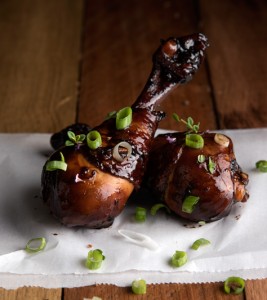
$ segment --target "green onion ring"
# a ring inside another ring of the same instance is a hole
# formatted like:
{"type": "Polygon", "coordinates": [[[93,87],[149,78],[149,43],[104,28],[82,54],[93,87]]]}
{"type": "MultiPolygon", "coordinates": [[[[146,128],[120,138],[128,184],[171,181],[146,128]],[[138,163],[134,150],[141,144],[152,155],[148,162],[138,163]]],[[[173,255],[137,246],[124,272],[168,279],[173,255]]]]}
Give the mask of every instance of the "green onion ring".
{"type": "Polygon", "coordinates": [[[142,294],[146,294],[146,281],[142,279],[137,279],[139,280],[134,280],[132,283],[132,292],[135,294],[141,295],[142,294]]]}
{"type": "Polygon", "coordinates": [[[161,203],[157,203],[159,204],[156,204],[153,206],[152,207],[150,211],[150,212],[152,216],[155,216],[157,212],[160,208],[165,208],[169,214],[170,213],[171,213],[169,208],[165,205],[161,203]]]}
{"type": "Polygon", "coordinates": [[[202,163],[205,162],[206,158],[205,155],[201,154],[199,155],[198,155],[197,159],[198,163],[202,163]]]}
{"type": "Polygon", "coordinates": [[[185,143],[188,147],[196,149],[200,149],[204,147],[204,140],[202,136],[198,134],[187,134],[185,139],[185,143]]]}
{"type": "Polygon", "coordinates": [[[204,238],[201,238],[197,240],[192,244],[191,249],[195,250],[199,250],[197,249],[201,246],[208,245],[210,244],[210,241],[204,238]]]}
{"type": "Polygon", "coordinates": [[[132,146],[127,142],[123,141],[121,142],[120,142],[114,147],[112,152],[113,158],[117,160],[118,162],[122,162],[126,159],[130,157],[132,153],[132,146]],[[120,147],[123,148],[125,148],[127,150],[127,154],[123,156],[120,153],[120,147]]]}
{"type": "Polygon", "coordinates": [[[259,160],[261,161],[256,162],[256,168],[261,172],[267,172],[267,161],[265,160],[259,160]]]}
{"type": "Polygon", "coordinates": [[[224,291],[228,294],[238,294],[242,293],[245,287],[245,283],[244,279],[243,279],[239,277],[228,277],[224,283],[224,291]]]}
{"type": "Polygon", "coordinates": [[[126,128],[131,124],[132,120],[132,111],[131,107],[126,107],[117,112],[116,117],[116,128],[117,130],[121,130],[126,128]]]}
{"type": "Polygon", "coordinates": [[[94,131],[90,131],[87,135],[86,138],[88,147],[93,150],[94,150],[101,146],[102,142],[102,140],[101,136],[99,132],[95,130],[92,130],[94,131]]]}
{"type": "Polygon", "coordinates": [[[28,243],[26,245],[25,250],[29,253],[35,253],[40,251],[44,249],[46,245],[46,239],[43,237],[39,237],[41,238],[34,238],[28,241],[28,243]],[[37,244],[37,246],[34,245],[37,244]]]}
{"type": "Polygon", "coordinates": [[[187,258],[187,253],[184,251],[175,251],[175,252],[172,257],[171,260],[171,265],[174,267],[180,267],[184,265],[186,262],[187,264],[188,256],[187,258]]]}
{"type": "Polygon", "coordinates": [[[198,202],[200,198],[200,197],[189,195],[191,196],[187,196],[184,200],[182,206],[182,211],[186,213],[192,213],[195,207],[195,206],[198,202]]]}
{"type": "Polygon", "coordinates": [[[136,207],[135,214],[135,220],[139,222],[145,222],[146,220],[146,209],[142,207],[136,207]]]}
{"type": "Polygon", "coordinates": [[[105,256],[103,254],[102,250],[98,249],[94,249],[96,250],[90,250],[88,253],[87,259],[86,262],[86,267],[91,270],[95,270],[100,268],[102,264],[103,260],[105,260],[105,256]]]}
{"type": "Polygon", "coordinates": [[[63,161],[59,161],[55,160],[53,161],[48,161],[46,164],[46,171],[52,171],[61,170],[66,171],[67,169],[67,164],[63,161]]]}

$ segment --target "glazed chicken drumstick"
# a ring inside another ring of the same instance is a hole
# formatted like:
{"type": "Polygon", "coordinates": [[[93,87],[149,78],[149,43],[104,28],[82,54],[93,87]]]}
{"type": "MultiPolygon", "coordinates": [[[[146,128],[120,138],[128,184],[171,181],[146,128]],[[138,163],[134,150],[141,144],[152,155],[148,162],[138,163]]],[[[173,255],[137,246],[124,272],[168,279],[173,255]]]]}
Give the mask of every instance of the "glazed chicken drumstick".
{"type": "Polygon", "coordinates": [[[132,106],[119,112],[124,115],[125,111],[132,110],[132,121],[124,128],[118,128],[116,123],[119,113],[92,129],[95,135],[101,138],[101,144],[94,150],[84,142],[70,146],[64,146],[53,153],[44,167],[42,174],[42,193],[44,202],[48,205],[52,214],[67,226],[82,226],[90,228],[101,228],[110,226],[115,218],[123,209],[132,191],[140,186],[143,176],[153,138],[159,122],[165,114],[156,110],[156,106],[163,96],[179,84],[189,81],[198,69],[203,58],[204,51],[208,45],[206,37],[202,34],[195,34],[179,38],[170,38],[162,43],[153,56],[153,65],[151,73],[143,90],[132,106]],[[63,161],[67,166],[66,170],[51,170],[47,168],[47,164],[54,161],[63,161]]]}
{"type": "Polygon", "coordinates": [[[147,168],[148,187],[154,194],[158,201],[164,202],[174,213],[183,218],[190,221],[197,222],[203,221],[208,222],[218,220],[228,215],[234,203],[239,202],[245,202],[248,197],[248,193],[246,189],[248,182],[248,175],[244,173],[238,164],[234,153],[232,140],[228,137],[220,133],[200,132],[196,136],[203,138],[203,146],[194,147],[194,143],[186,145],[186,136],[189,132],[176,132],[159,135],[155,138],[151,151],[147,168]]]}

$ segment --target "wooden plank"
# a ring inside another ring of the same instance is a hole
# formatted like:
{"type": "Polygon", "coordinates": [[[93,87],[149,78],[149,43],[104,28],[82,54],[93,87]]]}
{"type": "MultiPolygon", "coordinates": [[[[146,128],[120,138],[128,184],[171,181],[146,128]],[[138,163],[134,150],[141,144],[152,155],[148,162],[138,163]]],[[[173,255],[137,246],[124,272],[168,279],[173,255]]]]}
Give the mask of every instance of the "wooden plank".
{"type": "Polygon", "coordinates": [[[62,291],[61,289],[48,289],[32,287],[23,287],[25,288],[21,288],[14,290],[7,290],[0,288],[0,299],[7,300],[25,300],[25,299],[29,300],[34,299],[55,300],[59,300],[61,299],[62,291]]]}
{"type": "Polygon", "coordinates": [[[34,1],[28,0],[21,1],[17,0],[2,0],[0,4],[0,20],[1,36],[0,59],[0,97],[1,101],[0,114],[0,132],[53,132],[75,121],[77,98],[77,84],[79,72],[80,44],[83,6],[83,0],[69,0],[46,1],[38,0],[34,1]]]}
{"type": "Polygon", "coordinates": [[[263,279],[265,280],[248,280],[246,283],[245,292],[246,296],[246,300],[261,300],[266,299],[267,291],[267,279],[263,279]]]}
{"type": "MultiPolygon", "coordinates": [[[[87,1],[86,19],[81,81],[81,92],[79,104],[79,121],[87,123],[93,127],[102,121],[108,112],[117,110],[132,103],[140,93],[149,75],[152,65],[152,55],[159,45],[162,38],[185,35],[198,31],[198,18],[194,1],[163,1],[157,0],[141,1],[100,0],[102,1],[87,1]]],[[[171,119],[171,115],[174,111],[185,117],[191,116],[198,120],[200,113],[204,116],[200,121],[202,129],[212,129],[216,127],[211,96],[205,65],[204,64],[191,82],[176,89],[162,104],[161,109],[167,112],[168,116],[161,124],[161,128],[177,129],[177,124],[171,119]]]]}
{"type": "MultiPolygon", "coordinates": [[[[184,300],[184,299],[189,300],[203,299],[222,300],[233,299],[233,295],[228,295],[223,292],[223,287],[222,283],[211,283],[207,284],[167,284],[163,285],[159,284],[147,285],[147,293],[144,295],[139,295],[138,294],[138,299],[155,300],[169,299],[184,300]]],[[[137,296],[132,293],[130,287],[120,288],[116,286],[112,285],[95,285],[93,286],[80,288],[78,289],[65,289],[64,294],[64,300],[70,300],[74,299],[81,300],[85,298],[92,298],[93,296],[97,296],[103,299],[108,300],[115,300],[120,299],[127,300],[136,299],[137,296]]],[[[241,300],[245,299],[243,294],[234,297],[235,300],[241,300]]]]}
{"type": "Polygon", "coordinates": [[[267,2],[263,0],[251,1],[244,1],[240,0],[234,1],[229,0],[221,1],[216,1],[200,0],[200,5],[203,30],[207,35],[211,42],[208,59],[215,98],[219,116],[219,123],[222,128],[234,128],[267,127],[267,106],[266,102],[267,96],[266,82],[267,74],[267,62],[266,58],[267,40],[267,2]]]}

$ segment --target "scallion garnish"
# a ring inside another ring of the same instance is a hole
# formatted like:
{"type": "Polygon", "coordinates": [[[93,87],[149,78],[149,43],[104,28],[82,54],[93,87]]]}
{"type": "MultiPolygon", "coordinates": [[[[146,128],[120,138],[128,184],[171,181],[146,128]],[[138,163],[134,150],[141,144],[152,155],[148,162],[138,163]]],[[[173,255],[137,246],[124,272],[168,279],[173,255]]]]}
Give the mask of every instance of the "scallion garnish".
{"type": "Polygon", "coordinates": [[[182,211],[186,213],[192,213],[194,209],[200,198],[201,197],[193,196],[194,195],[190,195],[186,197],[183,202],[182,207],[182,211]]]}
{"type": "Polygon", "coordinates": [[[192,244],[191,249],[195,250],[199,250],[197,249],[201,246],[209,245],[210,243],[210,241],[204,238],[201,238],[197,240],[192,244]]]}
{"type": "Polygon", "coordinates": [[[202,136],[198,134],[186,134],[185,141],[186,146],[192,148],[196,149],[200,149],[204,147],[204,140],[202,136]]]}
{"type": "Polygon", "coordinates": [[[93,150],[94,150],[101,146],[102,142],[102,140],[101,136],[99,132],[95,130],[92,130],[94,131],[90,131],[87,135],[86,138],[88,147],[93,150]]]}
{"type": "Polygon", "coordinates": [[[136,207],[135,214],[135,220],[139,222],[143,222],[146,221],[146,209],[142,207],[136,207]]]}
{"type": "Polygon", "coordinates": [[[65,145],[68,146],[72,146],[76,144],[80,144],[84,141],[86,136],[84,135],[86,134],[75,135],[75,133],[71,131],[68,131],[67,133],[69,140],[66,140],[65,145]]]}
{"type": "Polygon", "coordinates": [[[161,203],[157,203],[159,204],[155,204],[154,207],[153,205],[150,211],[151,215],[154,216],[155,216],[158,210],[162,208],[165,208],[169,214],[170,213],[171,213],[169,208],[165,205],[161,203]]]}
{"type": "Polygon", "coordinates": [[[137,279],[139,280],[134,280],[132,283],[132,292],[135,294],[141,295],[142,294],[146,294],[146,281],[142,279],[137,279]]]}
{"type": "Polygon", "coordinates": [[[41,251],[45,248],[46,244],[46,239],[42,237],[38,238],[34,238],[28,241],[28,243],[26,245],[25,250],[29,253],[35,253],[41,251]]]}
{"type": "Polygon", "coordinates": [[[186,121],[182,119],[175,113],[172,114],[174,115],[172,115],[175,121],[184,123],[186,125],[187,129],[189,132],[193,132],[197,133],[198,132],[200,123],[196,124],[194,124],[194,121],[192,117],[188,117],[186,121]]]}
{"type": "Polygon", "coordinates": [[[109,112],[105,118],[105,120],[108,120],[112,118],[116,118],[117,111],[116,113],[116,111],[113,111],[109,112]]]}
{"type": "Polygon", "coordinates": [[[256,162],[256,168],[261,172],[267,172],[267,161],[265,160],[259,160],[261,161],[256,162]]]}
{"type": "Polygon", "coordinates": [[[102,264],[103,260],[105,260],[105,256],[103,254],[102,250],[98,249],[94,249],[96,250],[90,250],[88,253],[87,259],[86,262],[86,267],[91,270],[95,270],[100,268],[102,264]]]}
{"type": "Polygon", "coordinates": [[[121,130],[126,128],[131,124],[132,120],[132,111],[131,107],[126,107],[117,112],[116,117],[116,128],[119,130],[121,130]]]}
{"type": "Polygon", "coordinates": [[[187,253],[183,251],[175,251],[175,252],[172,257],[171,260],[171,265],[174,267],[180,267],[184,265],[187,261],[188,260],[187,255],[187,253]]]}
{"type": "Polygon", "coordinates": [[[120,162],[122,162],[126,159],[130,157],[132,153],[132,146],[127,142],[123,141],[119,143],[113,148],[112,156],[113,154],[114,159],[115,159],[120,162]]]}
{"type": "Polygon", "coordinates": [[[206,160],[205,155],[201,154],[199,155],[198,155],[197,159],[198,163],[202,163],[205,162],[205,158],[206,160]]]}
{"type": "Polygon", "coordinates": [[[61,170],[66,171],[67,169],[67,162],[66,164],[64,156],[61,151],[60,154],[61,159],[60,161],[56,160],[49,161],[47,162],[45,167],[46,171],[52,171],[61,170]]]}
{"type": "Polygon", "coordinates": [[[245,283],[244,279],[243,279],[239,277],[228,277],[224,283],[224,291],[228,294],[238,294],[242,293],[245,287],[245,283]]]}
{"type": "Polygon", "coordinates": [[[213,161],[211,157],[209,157],[208,164],[208,169],[211,174],[213,174],[214,173],[216,169],[216,165],[214,161],[213,161]]]}

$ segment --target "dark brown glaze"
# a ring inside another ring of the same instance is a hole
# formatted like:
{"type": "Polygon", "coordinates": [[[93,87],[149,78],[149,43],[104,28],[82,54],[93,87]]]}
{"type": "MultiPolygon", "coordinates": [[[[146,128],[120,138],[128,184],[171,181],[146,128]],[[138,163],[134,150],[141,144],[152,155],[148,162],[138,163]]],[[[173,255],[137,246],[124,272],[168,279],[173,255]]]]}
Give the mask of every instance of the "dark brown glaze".
{"type": "Polygon", "coordinates": [[[248,175],[242,171],[236,160],[233,149],[233,144],[230,138],[228,147],[222,146],[214,141],[215,133],[210,133],[206,132],[201,134],[204,139],[204,147],[201,149],[196,149],[190,148],[185,145],[185,132],[179,132],[160,135],[155,139],[150,154],[147,170],[147,183],[150,188],[158,198],[158,200],[165,202],[170,209],[179,216],[188,220],[196,222],[200,221],[204,221],[208,222],[217,220],[229,214],[232,206],[237,201],[242,202],[247,200],[248,196],[246,188],[248,181],[248,175]],[[190,195],[196,196],[200,198],[192,213],[187,213],[182,211],[182,204],[185,198],[190,195]],[[215,164],[215,170],[212,174],[208,168],[208,164],[209,156],[215,164]],[[202,164],[198,162],[198,155],[205,155],[205,160],[202,164]]]}
{"type": "MultiPolygon", "coordinates": [[[[52,213],[64,224],[71,226],[83,226],[91,228],[99,228],[106,227],[112,224],[114,218],[121,212],[134,188],[139,188],[143,177],[152,141],[159,122],[163,118],[164,113],[156,111],[156,106],[161,98],[179,84],[188,81],[198,69],[203,57],[203,52],[207,46],[207,39],[201,33],[177,39],[172,37],[163,43],[153,56],[153,68],[148,80],[141,94],[132,106],[132,124],[124,130],[116,130],[115,119],[111,118],[92,129],[98,131],[102,138],[102,146],[94,150],[89,149],[86,144],[69,147],[64,147],[60,149],[68,166],[67,171],[47,171],[43,167],[42,180],[42,191],[44,202],[48,204],[52,213]],[[122,141],[128,142],[132,148],[132,154],[122,162],[118,162],[113,156],[113,147],[122,141]]],[[[49,160],[60,160],[59,151],[56,151],[49,160]]]]}

